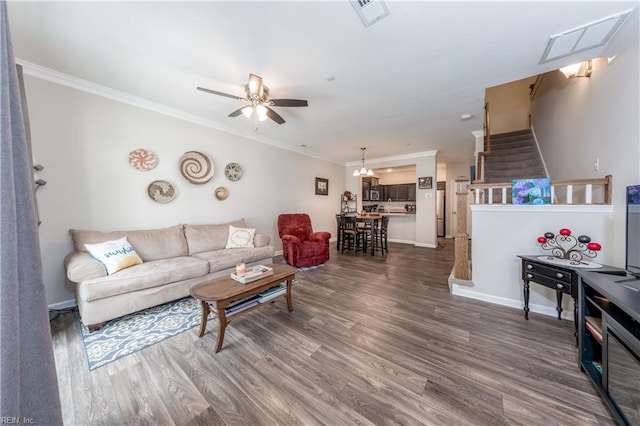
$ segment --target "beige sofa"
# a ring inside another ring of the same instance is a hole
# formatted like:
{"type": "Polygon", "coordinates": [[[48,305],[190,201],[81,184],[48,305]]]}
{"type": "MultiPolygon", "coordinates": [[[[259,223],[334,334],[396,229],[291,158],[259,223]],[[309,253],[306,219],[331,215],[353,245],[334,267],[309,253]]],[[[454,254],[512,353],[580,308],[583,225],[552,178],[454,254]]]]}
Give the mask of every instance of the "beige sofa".
{"type": "Polygon", "coordinates": [[[76,301],[83,323],[92,326],[117,317],[187,296],[191,287],[196,284],[217,277],[230,274],[238,263],[244,263],[248,265],[273,263],[274,250],[267,235],[256,234],[254,238],[254,248],[243,248],[225,249],[230,225],[245,228],[245,221],[240,220],[223,224],[195,225],[179,225],[158,229],[107,232],[71,229],[74,251],[66,256],[64,263],[68,279],[75,284],[76,301]],[[125,236],[144,262],[127,268],[108,276],[103,265],[89,254],[84,244],[92,244],[118,239],[125,236]]]}

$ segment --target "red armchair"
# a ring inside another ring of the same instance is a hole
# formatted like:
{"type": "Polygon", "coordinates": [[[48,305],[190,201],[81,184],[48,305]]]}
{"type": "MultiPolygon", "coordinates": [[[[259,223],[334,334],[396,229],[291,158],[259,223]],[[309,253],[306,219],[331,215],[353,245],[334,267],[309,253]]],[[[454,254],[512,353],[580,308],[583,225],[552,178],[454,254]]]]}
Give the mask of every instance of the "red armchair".
{"type": "Polygon", "coordinates": [[[329,260],[329,241],[331,234],[327,232],[313,232],[310,218],[307,214],[301,213],[294,214],[282,214],[278,216],[278,232],[282,242],[284,260],[289,264],[296,267],[308,267],[324,263],[329,260]]]}

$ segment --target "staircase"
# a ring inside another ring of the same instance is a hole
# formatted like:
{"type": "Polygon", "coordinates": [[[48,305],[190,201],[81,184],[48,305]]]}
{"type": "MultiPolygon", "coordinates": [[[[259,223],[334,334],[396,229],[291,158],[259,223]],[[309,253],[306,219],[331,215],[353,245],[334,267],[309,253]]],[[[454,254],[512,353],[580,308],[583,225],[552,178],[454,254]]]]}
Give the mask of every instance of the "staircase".
{"type": "Polygon", "coordinates": [[[523,130],[499,134],[491,135],[491,151],[485,154],[484,161],[484,182],[488,183],[509,182],[514,179],[542,177],[546,176],[542,161],[532,132],[530,129],[523,130]]]}

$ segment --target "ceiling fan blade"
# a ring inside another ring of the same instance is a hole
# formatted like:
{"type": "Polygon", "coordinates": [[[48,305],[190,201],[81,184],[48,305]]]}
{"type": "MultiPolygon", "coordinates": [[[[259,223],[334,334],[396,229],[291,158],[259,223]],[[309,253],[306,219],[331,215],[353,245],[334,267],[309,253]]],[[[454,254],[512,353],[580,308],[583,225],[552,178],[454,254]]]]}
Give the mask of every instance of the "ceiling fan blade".
{"type": "Polygon", "coordinates": [[[269,99],[269,102],[271,106],[285,107],[307,107],[308,105],[308,101],[306,100],[290,99],[269,99]]]}
{"type": "Polygon", "coordinates": [[[271,119],[276,122],[276,123],[281,124],[285,123],[285,120],[277,113],[273,110],[267,106],[265,106],[266,110],[266,115],[271,119]]]}
{"type": "Polygon", "coordinates": [[[258,96],[259,98],[263,98],[264,95],[262,78],[258,76],[253,74],[249,74],[249,79],[248,86],[249,96],[254,95],[258,96]]]}
{"type": "Polygon", "coordinates": [[[247,107],[248,106],[244,106],[234,111],[227,116],[230,117],[236,117],[242,114],[243,113],[243,109],[247,107]]]}
{"type": "Polygon", "coordinates": [[[217,95],[240,100],[245,100],[246,102],[246,99],[238,96],[225,93],[205,88],[201,87],[197,87],[197,90],[217,95]]]}

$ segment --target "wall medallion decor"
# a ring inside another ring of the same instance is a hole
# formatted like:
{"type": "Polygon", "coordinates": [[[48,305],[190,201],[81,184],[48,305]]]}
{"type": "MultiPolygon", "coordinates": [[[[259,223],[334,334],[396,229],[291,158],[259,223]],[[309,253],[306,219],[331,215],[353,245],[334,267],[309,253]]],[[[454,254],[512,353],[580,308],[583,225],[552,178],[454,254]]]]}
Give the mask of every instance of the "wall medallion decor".
{"type": "Polygon", "coordinates": [[[137,149],[130,152],[128,158],[129,164],[138,170],[145,171],[153,169],[157,164],[157,159],[155,155],[150,151],[146,149],[137,149]]]}
{"type": "Polygon", "coordinates": [[[242,170],[239,164],[237,163],[228,163],[225,168],[224,171],[226,177],[231,181],[237,181],[241,178],[242,174],[242,170]]]}
{"type": "Polygon", "coordinates": [[[162,180],[157,180],[149,184],[147,189],[147,193],[150,198],[154,201],[162,204],[167,203],[173,200],[177,194],[177,191],[174,186],[170,183],[166,181],[162,180]]]}
{"type": "Polygon", "coordinates": [[[214,172],[214,168],[211,159],[205,154],[195,151],[189,151],[184,153],[179,160],[178,164],[180,172],[187,181],[194,184],[203,184],[212,179],[214,172]]]}
{"type": "Polygon", "coordinates": [[[228,196],[229,192],[228,191],[225,187],[217,187],[214,193],[216,198],[219,200],[225,200],[228,196]]]}

